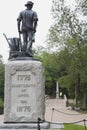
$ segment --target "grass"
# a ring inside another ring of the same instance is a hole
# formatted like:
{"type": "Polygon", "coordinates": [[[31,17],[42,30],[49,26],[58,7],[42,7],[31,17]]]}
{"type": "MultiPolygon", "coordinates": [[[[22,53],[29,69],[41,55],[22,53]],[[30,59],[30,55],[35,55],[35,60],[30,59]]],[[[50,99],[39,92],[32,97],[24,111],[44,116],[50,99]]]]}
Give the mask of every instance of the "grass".
{"type": "MultiPolygon", "coordinates": [[[[62,128],[61,130],[87,130],[87,126],[85,129],[85,127],[81,125],[69,124],[64,124],[64,129],[62,128]]],[[[48,129],[51,130],[59,130],[57,128],[55,129],[48,129]]]]}
{"type": "Polygon", "coordinates": [[[64,130],[86,130],[87,128],[83,127],[85,126],[79,125],[68,125],[64,124],[64,130]]]}
{"type": "Polygon", "coordinates": [[[87,111],[78,111],[83,114],[87,114],[87,111]]]}

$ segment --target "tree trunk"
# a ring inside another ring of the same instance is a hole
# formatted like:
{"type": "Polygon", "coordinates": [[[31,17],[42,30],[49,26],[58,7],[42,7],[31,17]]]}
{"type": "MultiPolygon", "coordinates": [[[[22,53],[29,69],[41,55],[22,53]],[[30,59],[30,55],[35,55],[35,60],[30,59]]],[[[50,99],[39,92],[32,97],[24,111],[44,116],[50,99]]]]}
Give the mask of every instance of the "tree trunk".
{"type": "Polygon", "coordinates": [[[75,104],[77,107],[77,101],[78,93],[76,83],[75,85],[75,104]]]}
{"type": "Polygon", "coordinates": [[[78,102],[80,93],[80,73],[78,73],[77,78],[77,80],[75,86],[75,105],[78,106],[78,102]]]}
{"type": "Polygon", "coordinates": [[[83,108],[86,109],[87,109],[87,91],[84,91],[83,100],[83,108]]]}

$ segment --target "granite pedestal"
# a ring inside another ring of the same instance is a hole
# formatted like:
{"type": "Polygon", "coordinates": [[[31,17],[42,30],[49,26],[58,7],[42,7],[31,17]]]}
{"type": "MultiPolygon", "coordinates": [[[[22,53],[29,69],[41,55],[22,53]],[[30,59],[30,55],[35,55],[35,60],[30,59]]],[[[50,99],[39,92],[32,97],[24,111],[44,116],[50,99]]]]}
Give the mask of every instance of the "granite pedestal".
{"type": "MultiPolygon", "coordinates": [[[[0,123],[0,129],[2,130],[7,129],[17,130],[15,129],[27,130],[25,129],[34,130],[39,129],[38,118],[39,118],[42,120],[46,119],[45,118],[45,80],[44,69],[41,62],[40,61],[32,60],[12,60],[14,61],[9,61],[5,66],[5,81],[4,104],[4,122],[2,123],[0,123]]],[[[54,128],[54,126],[51,126],[50,123],[42,122],[44,123],[40,123],[40,127],[42,130],[49,129],[50,127],[54,128]]],[[[59,126],[57,128],[60,130],[60,129],[64,127],[59,126]]]]}
{"type": "Polygon", "coordinates": [[[39,118],[43,120],[44,120],[45,108],[45,81],[44,70],[42,65],[40,61],[35,61],[29,60],[29,61],[22,60],[20,61],[10,61],[6,64],[5,69],[5,97],[4,114],[4,121],[7,122],[37,122],[39,118]]]}

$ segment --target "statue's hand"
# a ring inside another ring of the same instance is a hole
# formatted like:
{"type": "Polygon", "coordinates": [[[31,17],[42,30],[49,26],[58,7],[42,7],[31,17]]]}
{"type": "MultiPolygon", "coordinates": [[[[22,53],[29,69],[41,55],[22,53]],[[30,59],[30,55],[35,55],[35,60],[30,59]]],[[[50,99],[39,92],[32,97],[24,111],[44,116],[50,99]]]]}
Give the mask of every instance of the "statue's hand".
{"type": "Polygon", "coordinates": [[[23,32],[19,30],[17,31],[21,34],[23,32]]]}
{"type": "Polygon", "coordinates": [[[36,29],[33,29],[34,33],[36,33],[36,29]]]}

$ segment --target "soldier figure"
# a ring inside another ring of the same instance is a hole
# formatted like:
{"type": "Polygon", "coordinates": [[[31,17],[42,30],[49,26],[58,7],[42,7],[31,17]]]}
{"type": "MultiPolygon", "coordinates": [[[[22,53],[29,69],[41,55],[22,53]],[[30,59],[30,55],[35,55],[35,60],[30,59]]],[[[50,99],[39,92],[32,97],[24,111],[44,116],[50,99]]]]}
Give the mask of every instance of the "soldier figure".
{"type": "Polygon", "coordinates": [[[21,11],[18,18],[17,19],[18,30],[19,34],[22,33],[23,35],[23,45],[21,47],[21,51],[23,51],[25,55],[32,56],[32,50],[31,52],[32,44],[35,40],[34,37],[35,39],[35,34],[37,25],[38,17],[36,12],[32,10],[33,4],[35,4],[31,1],[28,1],[25,5],[27,8],[23,11],[21,11]]]}

